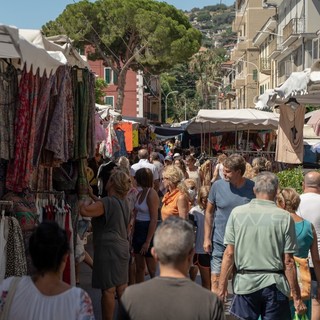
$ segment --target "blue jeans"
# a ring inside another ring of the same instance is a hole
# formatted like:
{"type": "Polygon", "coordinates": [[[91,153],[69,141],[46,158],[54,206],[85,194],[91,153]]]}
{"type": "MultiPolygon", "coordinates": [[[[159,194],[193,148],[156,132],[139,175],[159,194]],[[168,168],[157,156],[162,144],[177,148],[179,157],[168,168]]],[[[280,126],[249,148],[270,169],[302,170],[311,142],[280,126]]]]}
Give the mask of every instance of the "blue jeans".
{"type": "Polygon", "coordinates": [[[289,304],[289,299],[282,292],[277,289],[275,284],[267,287],[250,294],[240,295],[235,295],[231,305],[230,312],[233,315],[238,319],[245,320],[257,320],[260,315],[262,320],[291,320],[291,314],[289,304]]]}

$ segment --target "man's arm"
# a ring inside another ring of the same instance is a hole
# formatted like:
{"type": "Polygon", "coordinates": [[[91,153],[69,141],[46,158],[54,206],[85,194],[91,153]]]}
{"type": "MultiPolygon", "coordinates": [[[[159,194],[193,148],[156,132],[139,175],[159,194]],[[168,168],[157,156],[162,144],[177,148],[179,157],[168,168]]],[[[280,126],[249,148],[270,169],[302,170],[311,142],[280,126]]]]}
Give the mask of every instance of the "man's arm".
{"type": "Polygon", "coordinates": [[[209,201],[208,200],[205,213],[205,217],[204,236],[204,242],[203,247],[206,253],[211,253],[212,249],[212,232],[214,213],[215,209],[215,205],[209,201]]]}
{"type": "Polygon", "coordinates": [[[306,311],[306,307],[303,302],[301,298],[301,294],[299,285],[297,279],[297,275],[295,263],[292,253],[284,253],[283,259],[284,271],[286,277],[288,281],[291,291],[293,299],[295,309],[298,314],[304,314],[306,311]]]}
{"type": "Polygon", "coordinates": [[[223,301],[225,300],[227,293],[227,288],[229,275],[230,275],[233,269],[234,263],[234,245],[232,245],[228,244],[225,250],[223,257],[220,276],[219,282],[218,293],[219,298],[223,301]]]}

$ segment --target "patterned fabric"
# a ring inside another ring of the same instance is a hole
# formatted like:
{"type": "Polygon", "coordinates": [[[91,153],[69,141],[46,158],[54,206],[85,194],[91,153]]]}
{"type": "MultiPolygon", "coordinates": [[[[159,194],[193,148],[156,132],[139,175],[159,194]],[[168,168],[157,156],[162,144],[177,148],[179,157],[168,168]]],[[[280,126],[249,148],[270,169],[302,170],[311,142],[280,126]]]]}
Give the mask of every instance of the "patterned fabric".
{"type": "Polygon", "coordinates": [[[15,152],[15,156],[14,160],[9,162],[7,176],[6,185],[7,189],[17,192],[20,192],[29,187],[29,184],[34,167],[33,161],[34,159],[34,151],[36,135],[36,128],[38,110],[40,110],[40,114],[45,114],[44,110],[48,104],[51,87],[51,82],[44,75],[43,79],[39,77],[39,69],[35,75],[33,75],[32,70],[28,73],[26,72],[26,68],[24,68],[20,81],[19,92],[19,99],[20,103],[17,112],[15,127],[16,137],[15,152]]]}
{"type": "Polygon", "coordinates": [[[66,66],[58,68],[56,75],[56,79],[55,94],[51,104],[50,117],[50,122],[48,126],[47,137],[45,145],[46,152],[51,152],[53,157],[52,166],[56,166],[60,163],[66,162],[73,157],[73,138],[74,134],[73,121],[73,105],[74,101],[73,99],[70,72],[69,68],[66,66]]]}
{"type": "Polygon", "coordinates": [[[7,167],[7,161],[2,159],[0,159],[0,199],[2,198],[6,191],[5,186],[6,177],[7,167]]]}
{"type": "Polygon", "coordinates": [[[8,235],[6,251],[7,260],[6,261],[6,269],[5,278],[12,276],[21,276],[27,274],[27,266],[26,253],[24,243],[23,235],[18,220],[14,217],[6,217],[8,224],[8,235]]]}
{"type": "Polygon", "coordinates": [[[42,150],[46,135],[44,134],[47,130],[49,116],[50,98],[51,97],[50,92],[55,83],[56,77],[51,75],[48,79],[45,75],[41,80],[40,92],[39,93],[40,97],[34,122],[34,140],[33,159],[32,159],[34,167],[38,166],[40,159],[41,152],[42,150]]]}
{"type": "Polygon", "coordinates": [[[17,70],[11,65],[7,65],[5,62],[0,65],[0,158],[8,160],[13,159],[14,155],[14,130],[15,116],[17,104],[18,90],[18,83],[17,70]]]}
{"type": "Polygon", "coordinates": [[[13,201],[13,212],[19,222],[20,226],[22,230],[33,230],[36,225],[38,221],[37,209],[35,203],[35,195],[30,193],[26,189],[25,192],[16,194],[12,192],[7,193],[3,198],[3,200],[13,201]]]}
{"type": "Polygon", "coordinates": [[[95,101],[93,93],[94,93],[94,75],[87,69],[72,68],[72,82],[74,102],[75,109],[74,112],[74,159],[84,158],[94,155],[95,149],[95,127],[94,123],[95,101]]]}

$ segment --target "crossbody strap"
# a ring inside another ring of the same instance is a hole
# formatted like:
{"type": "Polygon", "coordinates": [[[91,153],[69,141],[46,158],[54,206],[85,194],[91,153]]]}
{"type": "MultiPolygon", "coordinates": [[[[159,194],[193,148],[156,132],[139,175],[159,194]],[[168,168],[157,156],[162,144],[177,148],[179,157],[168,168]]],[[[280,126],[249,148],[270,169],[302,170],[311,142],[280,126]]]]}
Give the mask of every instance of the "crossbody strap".
{"type": "Polygon", "coordinates": [[[11,282],[8,290],[8,294],[5,301],[4,308],[0,316],[0,320],[4,320],[8,319],[8,317],[11,305],[14,295],[16,291],[17,286],[21,279],[21,277],[14,277],[11,282]]]}

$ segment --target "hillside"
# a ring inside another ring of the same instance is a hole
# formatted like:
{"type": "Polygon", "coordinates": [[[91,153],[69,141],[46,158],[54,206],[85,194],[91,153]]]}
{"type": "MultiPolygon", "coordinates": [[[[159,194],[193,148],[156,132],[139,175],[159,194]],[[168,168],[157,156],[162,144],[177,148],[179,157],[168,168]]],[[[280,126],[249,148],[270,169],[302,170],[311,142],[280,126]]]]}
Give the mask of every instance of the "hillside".
{"type": "Polygon", "coordinates": [[[216,5],[206,6],[201,9],[199,8],[194,8],[190,11],[185,12],[188,17],[190,22],[193,26],[201,31],[203,35],[203,46],[208,48],[215,47],[227,46],[236,42],[236,34],[232,32],[231,25],[235,15],[235,10],[234,6],[227,6],[223,4],[218,4],[216,5]]]}

